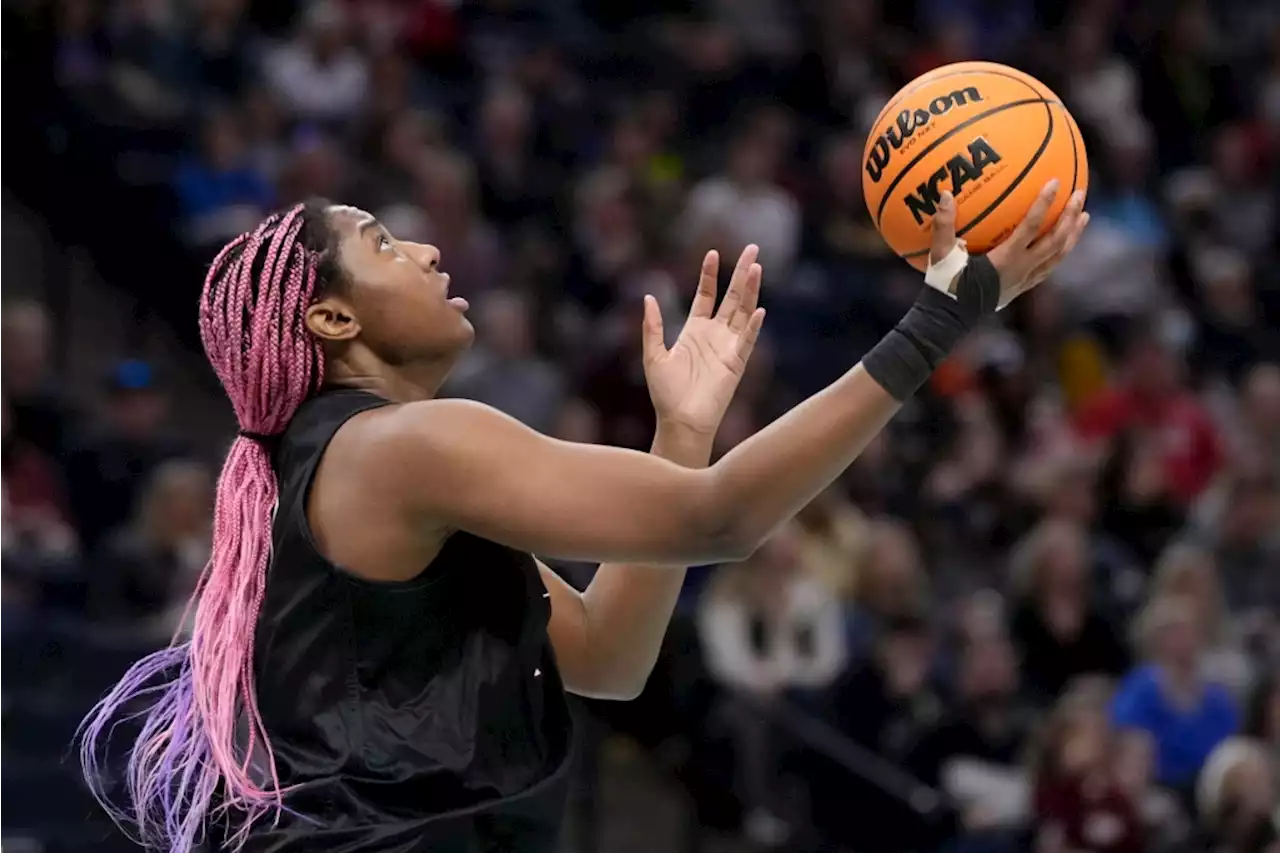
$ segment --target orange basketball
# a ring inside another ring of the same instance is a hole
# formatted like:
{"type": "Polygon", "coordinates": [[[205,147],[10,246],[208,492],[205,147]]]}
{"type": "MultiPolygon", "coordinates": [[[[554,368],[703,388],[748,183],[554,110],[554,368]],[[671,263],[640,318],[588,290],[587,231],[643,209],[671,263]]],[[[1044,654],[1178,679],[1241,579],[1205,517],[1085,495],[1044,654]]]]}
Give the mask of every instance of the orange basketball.
{"type": "Polygon", "coordinates": [[[1057,220],[1073,191],[1087,189],[1088,165],[1079,127],[1057,96],[1037,79],[1008,66],[986,62],[964,62],[941,67],[914,80],[891,98],[873,124],[864,152],[863,190],[873,221],[891,248],[920,271],[927,267],[931,220],[942,190],[951,190],[957,202],[957,232],[972,253],[984,253],[1013,232],[1046,182],[1057,177],[1061,185],[1044,227],[1046,233],[1057,220]]]}

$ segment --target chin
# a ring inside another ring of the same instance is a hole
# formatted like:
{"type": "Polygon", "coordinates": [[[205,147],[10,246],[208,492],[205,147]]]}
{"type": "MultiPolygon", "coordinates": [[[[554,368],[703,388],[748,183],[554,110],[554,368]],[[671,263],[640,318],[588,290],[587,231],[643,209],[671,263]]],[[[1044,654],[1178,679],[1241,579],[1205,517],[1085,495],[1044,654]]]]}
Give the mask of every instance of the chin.
{"type": "Polygon", "coordinates": [[[475,329],[471,322],[465,317],[460,317],[461,321],[458,338],[458,349],[463,350],[469,349],[473,345],[476,334],[475,329]]]}

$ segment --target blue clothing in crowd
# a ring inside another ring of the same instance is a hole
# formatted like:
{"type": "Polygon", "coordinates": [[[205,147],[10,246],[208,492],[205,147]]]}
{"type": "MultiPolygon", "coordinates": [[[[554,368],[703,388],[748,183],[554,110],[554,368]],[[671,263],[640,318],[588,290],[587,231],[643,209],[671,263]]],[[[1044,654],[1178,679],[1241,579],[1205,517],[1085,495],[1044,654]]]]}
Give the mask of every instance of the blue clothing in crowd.
{"type": "Polygon", "coordinates": [[[223,208],[235,205],[253,205],[263,210],[269,209],[274,203],[273,191],[270,184],[264,176],[254,168],[246,166],[222,171],[212,169],[199,162],[192,161],[183,165],[178,172],[175,183],[183,214],[189,218],[196,218],[212,214],[223,208]]]}
{"type": "Polygon", "coordinates": [[[1139,729],[1152,735],[1156,750],[1156,781],[1168,787],[1183,789],[1194,784],[1197,775],[1213,748],[1240,729],[1240,711],[1234,698],[1226,688],[1216,684],[1206,684],[1197,702],[1191,705],[1180,707],[1172,703],[1163,686],[1159,666],[1145,666],[1132,671],[1122,682],[1113,700],[1111,711],[1112,722],[1118,729],[1139,729]]]}

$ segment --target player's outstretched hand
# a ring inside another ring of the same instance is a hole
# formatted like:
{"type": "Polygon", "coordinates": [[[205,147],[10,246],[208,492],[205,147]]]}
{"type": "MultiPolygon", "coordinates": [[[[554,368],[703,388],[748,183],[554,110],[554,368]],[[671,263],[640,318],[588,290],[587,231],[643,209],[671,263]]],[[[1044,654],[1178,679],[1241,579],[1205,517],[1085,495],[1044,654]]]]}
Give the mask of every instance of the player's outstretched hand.
{"type": "Polygon", "coordinates": [[[719,309],[715,310],[718,281],[719,257],[715,250],[708,252],[703,262],[697,291],[681,334],[669,350],[665,345],[662,319],[657,301],[651,296],[645,296],[643,334],[643,356],[646,379],[659,423],[679,426],[705,434],[714,434],[732,399],[755,344],[764,318],[764,309],[758,307],[762,270],[756,259],[759,248],[749,244],[740,257],[719,309]]]}
{"type": "MultiPolygon", "coordinates": [[[[1089,220],[1089,215],[1083,211],[1084,192],[1074,194],[1051,231],[1040,239],[1036,239],[1053,204],[1059,188],[1058,180],[1052,180],[1044,187],[1023,220],[1009,237],[987,253],[987,257],[1000,274],[1001,306],[1041,283],[1074,247],[1089,220]]],[[[949,193],[944,193],[932,222],[931,264],[947,256],[956,242],[955,224],[956,210],[954,199],[949,193]]]]}

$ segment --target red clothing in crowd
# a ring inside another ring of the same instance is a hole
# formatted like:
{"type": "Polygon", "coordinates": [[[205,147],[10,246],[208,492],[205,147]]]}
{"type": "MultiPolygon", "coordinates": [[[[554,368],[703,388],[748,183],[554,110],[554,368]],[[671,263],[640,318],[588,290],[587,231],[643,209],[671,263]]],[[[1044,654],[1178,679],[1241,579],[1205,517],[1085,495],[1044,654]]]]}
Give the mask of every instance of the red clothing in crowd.
{"type": "Polygon", "coordinates": [[[1060,833],[1063,849],[1072,853],[1143,853],[1144,841],[1141,817],[1131,800],[1115,786],[1109,785],[1094,793],[1087,793],[1085,785],[1078,780],[1068,778],[1040,784],[1035,791],[1034,801],[1037,829],[1042,832],[1060,833]]]}
{"type": "Polygon", "coordinates": [[[67,515],[62,486],[52,462],[35,448],[21,443],[14,443],[5,454],[3,478],[7,509],[19,514],[30,513],[39,513],[65,522],[67,515]]]}
{"type": "Polygon", "coordinates": [[[1124,432],[1136,432],[1143,441],[1160,442],[1169,486],[1174,495],[1185,502],[1193,500],[1210,484],[1222,465],[1224,457],[1221,441],[1209,414],[1191,394],[1178,393],[1160,399],[1144,398],[1123,387],[1103,391],[1085,404],[1077,416],[1075,425],[1079,434],[1087,440],[1109,440],[1124,432]]]}
{"type": "Polygon", "coordinates": [[[366,30],[402,43],[419,56],[447,54],[456,51],[461,32],[453,4],[439,0],[347,0],[349,9],[361,27],[366,30]]]}

